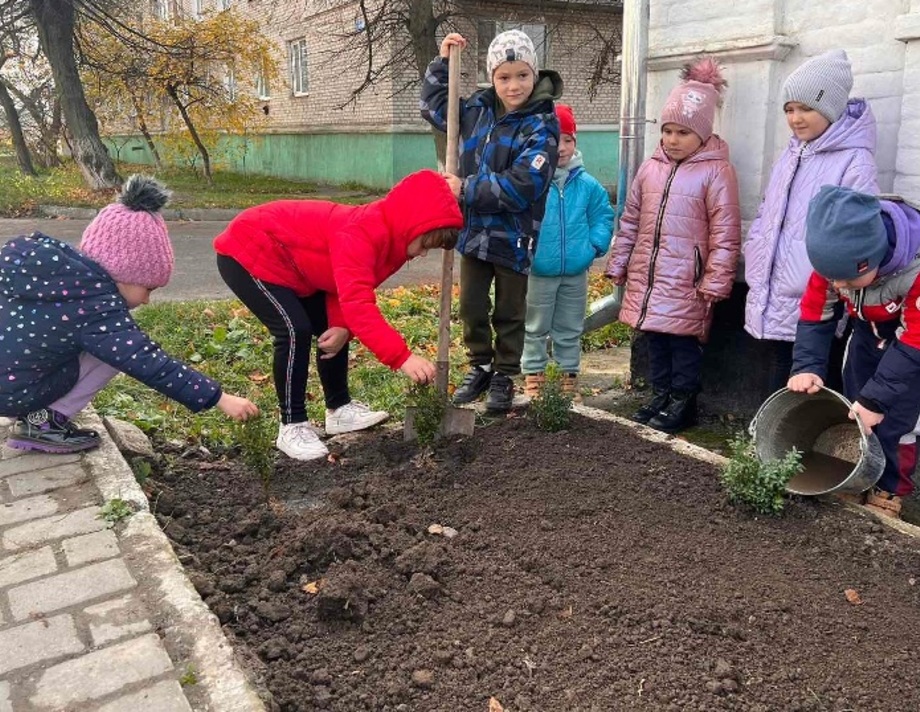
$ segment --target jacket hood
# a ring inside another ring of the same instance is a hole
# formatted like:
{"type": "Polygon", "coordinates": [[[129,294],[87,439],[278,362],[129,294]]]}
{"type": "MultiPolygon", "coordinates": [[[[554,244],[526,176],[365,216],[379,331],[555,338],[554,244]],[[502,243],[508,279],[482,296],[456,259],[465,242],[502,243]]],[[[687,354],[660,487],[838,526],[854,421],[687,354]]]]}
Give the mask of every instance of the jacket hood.
{"type": "MultiPolygon", "coordinates": [[[[708,140],[693,154],[681,162],[686,164],[714,160],[729,161],[729,148],[727,143],[716,134],[712,134],[708,140]]],[[[652,158],[664,163],[674,163],[670,157],[666,154],[660,141],[658,146],[653,154],[652,158]]]]}
{"type": "Polygon", "coordinates": [[[880,200],[881,209],[888,234],[889,246],[889,252],[882,264],[879,271],[879,276],[885,276],[899,271],[915,260],[920,254],[920,213],[904,203],[886,200],[880,200]]]}
{"type": "Polygon", "coordinates": [[[554,183],[559,187],[563,187],[568,179],[584,170],[583,157],[581,151],[576,148],[567,165],[556,167],[553,179],[554,183]]]}
{"type": "Polygon", "coordinates": [[[433,170],[422,170],[408,176],[394,186],[386,196],[377,202],[389,227],[393,246],[404,251],[414,239],[434,229],[446,228],[463,229],[463,219],[458,203],[445,179],[433,170]]]}
{"type": "MultiPolygon", "coordinates": [[[[876,120],[868,103],[862,99],[850,99],[845,112],[840,119],[829,126],[825,133],[808,144],[807,150],[815,152],[825,152],[854,149],[865,149],[874,154],[876,149],[877,135],[876,120]]],[[[804,143],[793,136],[789,145],[796,150],[800,150],[804,143]]]]}
{"type": "MultiPolygon", "coordinates": [[[[561,98],[564,86],[562,78],[556,71],[543,69],[538,72],[536,85],[527,103],[517,113],[529,114],[543,109],[542,102],[555,101],[561,98]]],[[[478,104],[493,107],[499,116],[504,115],[504,111],[493,86],[483,90],[473,97],[478,104]]]]}
{"type": "Polygon", "coordinates": [[[0,292],[7,298],[27,301],[56,303],[79,300],[101,295],[108,295],[118,292],[114,281],[100,265],[68,244],[37,232],[27,236],[17,237],[7,242],[0,250],[0,292]]]}

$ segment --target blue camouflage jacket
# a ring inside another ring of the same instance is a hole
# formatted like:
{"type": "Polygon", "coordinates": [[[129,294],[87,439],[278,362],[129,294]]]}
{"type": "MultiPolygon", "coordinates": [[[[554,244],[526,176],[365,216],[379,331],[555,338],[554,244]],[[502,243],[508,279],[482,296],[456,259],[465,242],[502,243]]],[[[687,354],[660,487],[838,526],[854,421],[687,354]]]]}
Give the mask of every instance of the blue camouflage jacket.
{"type": "MultiPolygon", "coordinates": [[[[559,127],[552,102],[562,95],[562,80],[556,72],[542,69],[529,103],[521,109],[499,116],[496,108],[498,100],[494,88],[483,89],[460,101],[460,175],[463,180],[464,197],[462,203],[465,223],[457,247],[460,253],[503,266],[524,274],[529,272],[545,207],[546,197],[558,160],[559,127]]],[[[429,64],[422,87],[420,106],[422,116],[437,129],[445,132],[448,97],[448,61],[439,57],[429,64]]]]}
{"type": "Polygon", "coordinates": [[[39,233],[8,241],[0,250],[0,416],[21,416],[49,405],[71,391],[79,378],[79,355],[85,351],[196,412],[216,405],[222,394],[219,384],[167,354],[142,331],[130,314],[128,306],[110,275],[97,263],[67,244],[39,233]]]}

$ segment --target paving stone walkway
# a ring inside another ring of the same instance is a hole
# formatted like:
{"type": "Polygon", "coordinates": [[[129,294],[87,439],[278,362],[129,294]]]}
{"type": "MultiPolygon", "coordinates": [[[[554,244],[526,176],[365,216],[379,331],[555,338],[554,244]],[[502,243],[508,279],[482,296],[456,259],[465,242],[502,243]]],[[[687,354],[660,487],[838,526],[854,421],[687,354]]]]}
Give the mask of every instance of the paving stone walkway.
{"type": "MultiPolygon", "coordinates": [[[[68,455],[25,453],[5,447],[10,421],[0,418],[0,686],[0,712],[137,712],[190,712],[194,709],[221,710],[259,710],[264,708],[233,661],[229,646],[191,587],[149,512],[135,513],[136,522],[114,528],[100,516],[102,504],[113,495],[99,490],[129,487],[117,479],[130,471],[106,435],[103,453],[68,455]],[[186,629],[170,636],[170,624],[186,629]],[[200,684],[206,676],[217,688],[200,684]],[[198,643],[209,650],[203,658],[198,643]]],[[[138,510],[146,507],[133,491],[125,497],[138,510]]]]}

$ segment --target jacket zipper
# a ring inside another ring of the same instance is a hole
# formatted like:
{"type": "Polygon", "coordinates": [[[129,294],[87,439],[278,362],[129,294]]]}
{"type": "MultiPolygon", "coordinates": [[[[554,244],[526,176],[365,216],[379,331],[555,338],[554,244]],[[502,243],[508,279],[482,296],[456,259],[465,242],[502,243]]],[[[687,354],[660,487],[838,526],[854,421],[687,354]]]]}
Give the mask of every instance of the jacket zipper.
{"type": "Polygon", "coordinates": [[[788,183],[784,212],[777,234],[776,240],[771,257],[769,274],[766,282],[767,290],[766,298],[764,302],[764,308],[761,316],[764,316],[772,294],[773,274],[775,270],[776,258],[776,254],[779,247],[779,243],[787,218],[789,210],[789,202],[795,178],[800,167],[804,152],[809,144],[806,142],[802,147],[797,157],[796,163],[791,177],[788,183]]]}
{"type": "Polygon", "coordinates": [[[566,235],[565,226],[564,190],[564,185],[558,188],[560,196],[559,197],[559,214],[561,241],[560,265],[561,264],[560,276],[565,274],[566,235]]]}
{"type": "Polygon", "coordinates": [[[639,318],[636,324],[636,330],[640,329],[647,313],[648,305],[654,284],[654,273],[656,261],[660,246],[661,228],[671,185],[680,164],[676,163],[672,169],[666,182],[657,216],[653,240],[653,246],[652,253],[650,257],[646,292],[644,296],[639,318]]]}

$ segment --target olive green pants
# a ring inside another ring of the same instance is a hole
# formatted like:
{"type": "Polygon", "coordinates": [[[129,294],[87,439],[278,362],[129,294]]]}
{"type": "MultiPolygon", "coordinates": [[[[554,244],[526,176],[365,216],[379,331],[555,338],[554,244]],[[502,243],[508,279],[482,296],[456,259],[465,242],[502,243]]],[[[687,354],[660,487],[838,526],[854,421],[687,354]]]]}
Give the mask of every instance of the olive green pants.
{"type": "Polygon", "coordinates": [[[463,254],[461,258],[460,285],[460,315],[463,325],[463,338],[471,366],[482,366],[492,364],[496,372],[511,376],[519,374],[525,334],[526,302],[528,276],[510,269],[463,254]],[[491,289],[494,283],[494,309],[492,302],[491,289]]]}

